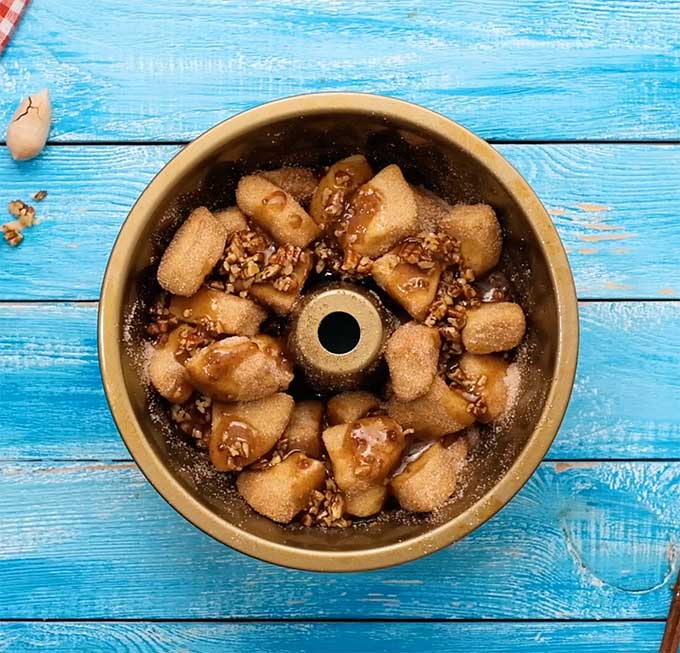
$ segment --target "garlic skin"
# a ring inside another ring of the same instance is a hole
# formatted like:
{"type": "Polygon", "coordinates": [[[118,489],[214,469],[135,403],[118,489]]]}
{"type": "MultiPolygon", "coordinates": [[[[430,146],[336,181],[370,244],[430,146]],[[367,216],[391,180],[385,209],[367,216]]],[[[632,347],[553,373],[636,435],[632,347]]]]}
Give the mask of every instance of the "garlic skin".
{"type": "Polygon", "coordinates": [[[20,161],[32,159],[42,151],[46,143],[50,130],[52,113],[48,90],[44,89],[24,99],[19,105],[7,129],[6,136],[6,144],[14,160],[20,161]]]}

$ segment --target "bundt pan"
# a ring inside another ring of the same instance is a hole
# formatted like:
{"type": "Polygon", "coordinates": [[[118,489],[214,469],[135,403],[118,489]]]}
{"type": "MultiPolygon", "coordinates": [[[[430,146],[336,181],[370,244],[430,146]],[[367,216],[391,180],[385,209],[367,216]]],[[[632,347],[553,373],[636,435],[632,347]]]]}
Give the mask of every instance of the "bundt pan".
{"type": "Polygon", "coordinates": [[[210,129],[176,155],[148,185],[126,219],[112,252],[103,282],[98,325],[100,363],[105,390],[117,426],[136,463],[157,491],[191,523],[223,543],[257,558],[289,567],[323,571],[351,571],[384,567],[419,558],[462,538],[502,508],[530,477],[551,445],[567,407],[575,372],[578,342],[577,301],[566,255],[550,218],[529,185],[497,151],[455,122],[421,107],[386,97],[348,93],[327,93],[288,98],[248,110],[210,129]],[[140,375],[145,310],[158,256],[178,225],[196,205],[218,208],[234,204],[234,192],[239,176],[254,170],[294,164],[319,167],[355,153],[364,153],[377,169],[396,162],[410,183],[424,185],[451,202],[487,202],[495,208],[504,229],[504,270],[511,279],[528,319],[520,394],[506,427],[485,436],[467,465],[462,490],[446,506],[428,516],[408,515],[396,511],[343,530],[281,526],[253,512],[198,451],[174,434],[140,375]]]}

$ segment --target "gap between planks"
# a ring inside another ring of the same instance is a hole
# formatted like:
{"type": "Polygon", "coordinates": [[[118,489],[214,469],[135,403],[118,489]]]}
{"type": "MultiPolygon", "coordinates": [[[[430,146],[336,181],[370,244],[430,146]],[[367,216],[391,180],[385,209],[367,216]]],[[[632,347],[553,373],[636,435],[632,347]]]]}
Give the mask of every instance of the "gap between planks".
{"type": "MultiPolygon", "coordinates": [[[[46,304],[69,305],[92,306],[96,307],[99,303],[99,299],[65,299],[63,298],[51,299],[46,298],[42,299],[6,299],[0,298],[0,306],[23,305],[41,305],[46,304]]],[[[676,296],[661,296],[657,297],[623,298],[620,297],[604,298],[578,298],[578,304],[584,304],[609,303],[627,303],[631,304],[638,303],[680,303],[680,297],[676,296]]]]}
{"type": "MultiPolygon", "coordinates": [[[[539,462],[554,464],[558,473],[574,468],[584,468],[600,466],[602,464],[631,464],[644,463],[655,464],[680,463],[680,457],[648,458],[644,457],[628,458],[575,458],[553,457],[548,455],[539,462]]],[[[85,458],[63,457],[28,457],[24,458],[0,457],[0,464],[14,464],[19,465],[32,464],[89,463],[95,464],[104,468],[108,465],[116,466],[125,465],[134,461],[133,457],[125,458],[111,458],[105,457],[97,458],[89,457],[85,458]]]]}
{"type": "Polygon", "coordinates": [[[624,623],[628,624],[641,623],[665,623],[665,619],[649,618],[637,618],[633,619],[621,618],[596,619],[540,618],[521,619],[503,618],[467,618],[463,619],[453,618],[370,618],[325,618],[301,617],[279,618],[239,618],[217,617],[193,618],[110,618],[85,617],[87,618],[49,618],[41,619],[19,618],[0,618],[0,625],[7,623],[39,623],[50,624],[87,623],[120,624],[167,623],[190,624],[194,623],[256,624],[338,624],[352,623],[395,624],[399,623],[428,624],[540,624],[594,624],[603,625],[624,623]]]}
{"type": "MultiPolygon", "coordinates": [[[[557,139],[506,139],[488,138],[482,140],[491,145],[570,145],[657,145],[661,146],[680,145],[680,139],[557,139]]],[[[194,139],[156,140],[48,140],[45,147],[67,147],[71,146],[86,147],[127,146],[186,146],[206,132],[198,132],[194,139]]],[[[6,147],[6,141],[0,141],[0,146],[6,147]]],[[[234,114],[224,119],[227,120],[240,114],[234,114]]]]}

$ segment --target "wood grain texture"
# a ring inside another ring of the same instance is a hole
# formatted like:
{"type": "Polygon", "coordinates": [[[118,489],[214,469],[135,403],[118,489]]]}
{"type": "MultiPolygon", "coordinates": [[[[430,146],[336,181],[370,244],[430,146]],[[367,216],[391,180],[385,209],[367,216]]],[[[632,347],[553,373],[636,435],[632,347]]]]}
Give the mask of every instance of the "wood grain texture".
{"type": "Polygon", "coordinates": [[[214,623],[31,623],[0,623],[0,653],[27,653],[48,651],[52,653],[91,653],[105,651],[109,653],[176,653],[180,652],[207,653],[259,653],[275,651],[283,653],[408,653],[421,650],[430,653],[449,653],[453,651],[508,653],[536,653],[548,650],[554,653],[617,653],[630,650],[639,653],[656,653],[663,624],[646,622],[554,623],[539,622],[509,623],[343,623],[234,624],[214,623]]]}
{"type": "MultiPolygon", "coordinates": [[[[656,651],[663,625],[665,617],[680,546],[680,462],[597,462],[591,459],[679,458],[680,302],[601,303],[581,305],[582,348],[573,400],[550,457],[508,507],[466,540],[437,554],[398,568],[361,574],[317,576],[285,570],[247,558],[211,540],[175,514],[142,478],[119,438],[103,398],[96,357],[96,304],[0,304],[0,590],[0,619],[153,619],[161,622],[0,622],[0,653],[36,651],[348,651],[490,651],[656,651]],[[475,623],[308,623],[316,619],[474,619],[475,623]],[[185,619],[299,619],[299,623],[197,623],[185,619]],[[477,619],[616,619],[599,623],[529,621],[484,623],[477,619]]],[[[49,199],[37,206],[41,221],[18,250],[0,246],[0,300],[97,300],[104,266],[120,225],[143,187],[179,148],[152,143],[186,140],[239,111],[277,97],[322,90],[370,91],[403,98],[442,112],[490,140],[680,140],[679,3],[602,0],[534,3],[415,0],[222,1],[145,3],[131,0],[71,1],[34,1],[0,64],[0,124],[7,123],[20,97],[48,85],[54,101],[53,142],[146,142],[149,146],[51,146],[35,161],[18,166],[0,149],[0,203],[47,188],[49,199]]],[[[680,299],[680,145],[528,145],[497,146],[531,183],[552,215],[567,248],[581,299],[680,299]]]]}
{"type": "Polygon", "coordinates": [[[680,296],[680,222],[676,217],[680,208],[680,175],[673,171],[680,165],[680,147],[635,145],[620,146],[570,145],[554,146],[506,145],[497,147],[525,177],[549,211],[567,251],[580,298],[630,298],[680,296]]]}
{"type": "Polygon", "coordinates": [[[680,341],[677,336],[680,322],[680,303],[673,302],[615,303],[580,304],[580,344],[578,368],[571,401],[560,432],[548,456],[555,458],[680,458],[680,425],[678,421],[678,402],[680,398],[680,341]]]}
{"type": "Polygon", "coordinates": [[[519,495],[498,515],[463,541],[431,556],[397,568],[358,574],[326,574],[321,577],[280,568],[245,557],[209,538],[178,516],[151,488],[133,463],[65,463],[61,464],[7,463],[0,465],[0,563],[0,619],[116,619],[268,618],[569,619],[665,619],[680,545],[680,463],[544,463],[519,495]]]}
{"type": "Polygon", "coordinates": [[[0,458],[130,458],[111,419],[103,392],[97,358],[96,305],[36,304],[0,304],[0,396],[6,409],[0,424],[0,458]]]}
{"type": "Polygon", "coordinates": [[[680,8],[676,2],[558,1],[517,3],[510,0],[450,2],[443,0],[379,0],[369,3],[356,0],[223,2],[214,0],[193,3],[177,0],[141,5],[136,0],[100,0],[94,13],[88,0],[43,0],[30,10],[0,63],[0,123],[7,122],[20,96],[49,85],[54,99],[54,138],[64,140],[154,140],[187,139],[238,111],[277,97],[322,90],[370,91],[396,96],[428,106],[456,119],[489,139],[678,139],[680,127],[676,109],[680,100],[677,42],[680,8]]]}
{"type": "Polygon", "coordinates": [[[138,196],[153,177],[179,148],[175,147],[106,147],[100,148],[70,147],[66,148],[49,148],[37,159],[19,164],[12,161],[4,147],[0,159],[0,197],[7,201],[20,198],[34,205],[40,223],[25,232],[24,242],[18,248],[0,247],[0,299],[98,299],[102,278],[109,254],[121,225],[138,196]],[[31,202],[32,195],[40,189],[48,190],[48,196],[41,204],[31,202]]]}
{"type": "MultiPolygon", "coordinates": [[[[669,298],[680,296],[680,221],[676,218],[680,210],[680,146],[614,145],[506,145],[497,147],[527,178],[552,214],[569,254],[580,298],[669,298]]],[[[49,147],[40,158],[18,166],[0,151],[0,199],[29,198],[41,188],[49,190],[48,198],[36,207],[43,222],[27,232],[24,243],[16,249],[0,246],[0,299],[97,299],[105,264],[119,228],[133,203],[156,172],[179,150],[174,146],[153,146],[49,147]]]]}
{"type": "MultiPolygon", "coordinates": [[[[680,343],[676,337],[680,314],[680,302],[582,303],[580,362],[571,403],[560,433],[548,455],[554,459],[623,458],[680,458],[680,426],[677,420],[677,402],[680,395],[680,343]]],[[[100,382],[96,346],[96,304],[27,304],[0,304],[0,397],[12,397],[12,406],[0,421],[0,459],[129,459],[111,419],[100,382]],[[40,427],[37,433],[35,417],[40,415],[40,427]]]]}

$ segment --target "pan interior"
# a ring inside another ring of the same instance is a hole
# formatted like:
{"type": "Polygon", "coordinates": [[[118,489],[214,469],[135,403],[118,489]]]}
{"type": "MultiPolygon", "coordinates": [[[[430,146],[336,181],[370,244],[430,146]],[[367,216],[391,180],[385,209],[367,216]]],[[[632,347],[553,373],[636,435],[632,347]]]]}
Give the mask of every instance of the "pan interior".
{"type": "Polygon", "coordinates": [[[268,541],[316,551],[359,551],[406,541],[456,517],[496,484],[521,452],[537,424],[554,372],[557,346],[558,314],[549,268],[540,243],[517,200],[473,154],[443,138],[404,121],[386,120],[369,113],[321,113],[287,119],[245,131],[219,148],[212,157],[201,161],[168,191],[164,200],[149,217],[144,235],[137,242],[119,282],[127,288],[120,318],[125,383],[137,418],[151,445],[179,483],[216,516],[268,541]],[[356,153],[365,154],[376,170],[396,162],[410,183],[425,186],[450,202],[487,202],[495,208],[504,229],[503,268],[511,280],[527,316],[527,336],[519,354],[521,377],[516,405],[507,419],[490,433],[483,433],[458,492],[447,505],[429,516],[409,515],[396,511],[346,529],[302,529],[294,526],[282,527],[252,512],[234,491],[228,478],[215,472],[206,456],[182,440],[171,428],[164,409],[150,393],[141,373],[144,359],[143,324],[158,257],[181,221],[199,204],[215,210],[233,205],[235,187],[241,175],[257,170],[288,165],[322,166],[356,153]]]}

